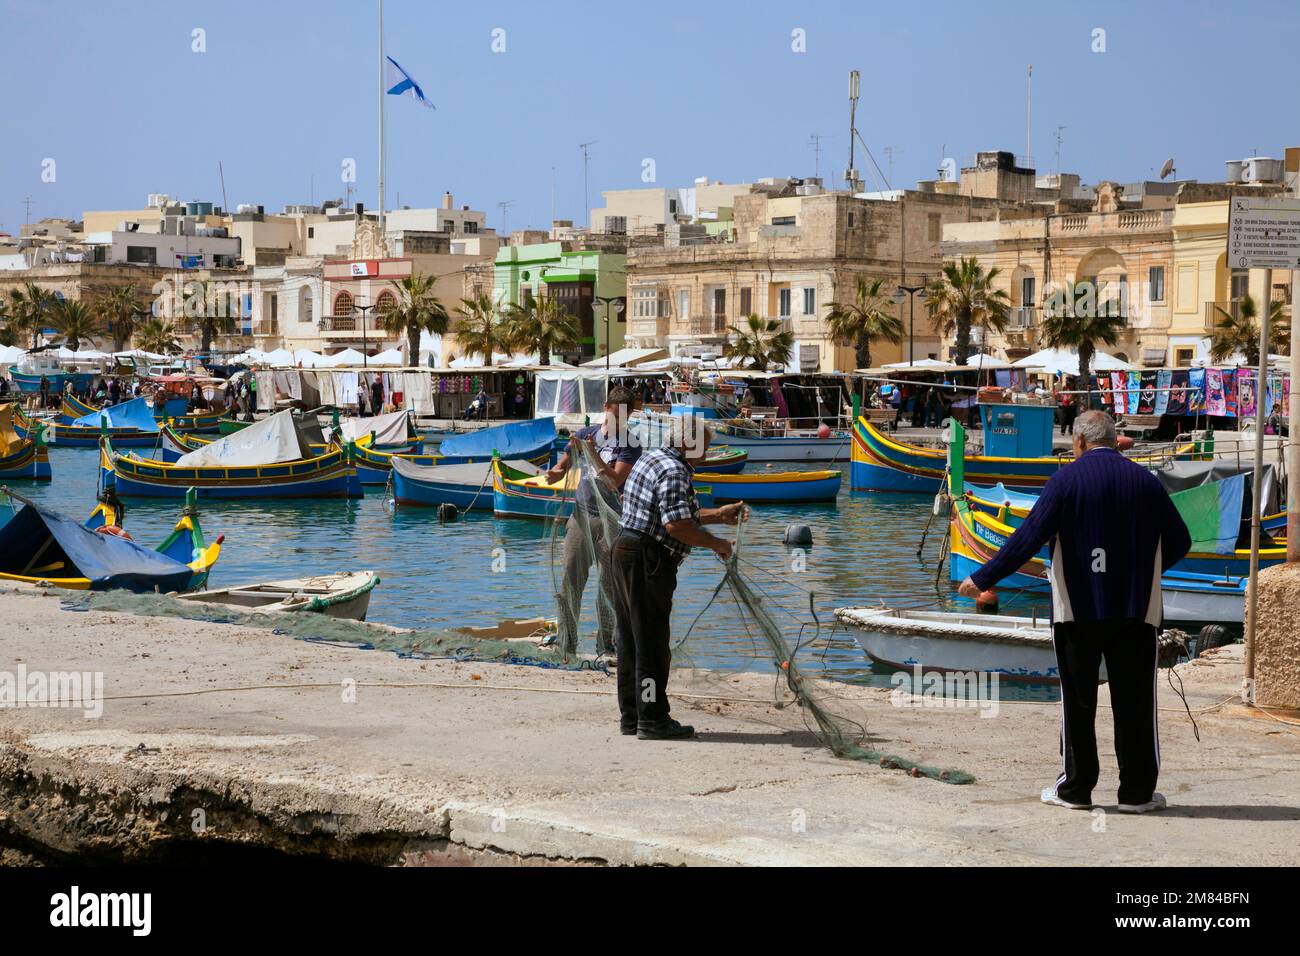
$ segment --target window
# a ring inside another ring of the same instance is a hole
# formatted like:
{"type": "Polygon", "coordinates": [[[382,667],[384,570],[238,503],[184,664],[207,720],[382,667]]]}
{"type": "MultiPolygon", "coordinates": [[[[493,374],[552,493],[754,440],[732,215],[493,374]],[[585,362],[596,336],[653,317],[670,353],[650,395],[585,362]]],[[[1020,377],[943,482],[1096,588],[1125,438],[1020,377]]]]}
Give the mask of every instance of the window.
{"type": "Polygon", "coordinates": [[[690,294],[688,289],[680,289],[678,292],[678,317],[683,320],[689,317],[689,310],[690,294]]]}
{"type": "Polygon", "coordinates": [[[347,291],[339,293],[334,300],[334,309],[333,314],[336,316],[343,316],[352,315],[354,304],[353,298],[347,291]]]}
{"type": "Polygon", "coordinates": [[[308,238],[314,238],[314,227],[308,227],[308,238]]]}
{"type": "Polygon", "coordinates": [[[713,292],[713,305],[712,314],[716,317],[725,316],[726,312],[726,289],[715,289],[713,292]]]}
{"type": "Polygon", "coordinates": [[[468,234],[478,234],[478,222],[467,220],[464,223],[464,232],[468,234]]]}
{"type": "Polygon", "coordinates": [[[386,290],[380,294],[375,303],[377,307],[375,310],[376,314],[381,314],[396,307],[397,303],[396,299],[392,292],[386,290]]]}
{"type": "Polygon", "coordinates": [[[811,287],[807,287],[803,289],[803,314],[809,316],[815,315],[816,309],[816,289],[811,287]]]}
{"type": "Polygon", "coordinates": [[[1175,366],[1181,368],[1191,367],[1196,351],[1194,347],[1175,347],[1174,351],[1175,357],[1175,366]]]}
{"type": "Polygon", "coordinates": [[[796,225],[796,216],[781,216],[772,218],[771,223],[774,226],[792,226],[796,225]]]}
{"type": "Polygon", "coordinates": [[[309,288],[303,288],[300,293],[301,297],[300,312],[299,321],[307,323],[313,322],[314,302],[312,293],[309,288]]]}
{"type": "Polygon", "coordinates": [[[633,315],[637,318],[655,318],[658,304],[658,295],[654,288],[636,289],[634,294],[633,315]]]}
{"type": "Polygon", "coordinates": [[[153,265],[157,265],[157,251],[154,247],[148,246],[127,246],[127,262],[131,263],[153,265]]]}
{"type": "Polygon", "coordinates": [[[855,224],[855,214],[853,211],[849,211],[847,215],[847,225],[849,229],[854,228],[855,224]]]}
{"type": "Polygon", "coordinates": [[[615,234],[625,234],[627,230],[627,221],[626,216],[605,216],[605,232],[615,234]]]}
{"type": "Polygon", "coordinates": [[[783,288],[778,291],[778,315],[782,318],[788,318],[791,314],[791,288],[783,288]]]}
{"type": "Polygon", "coordinates": [[[928,215],[927,220],[927,233],[928,241],[933,242],[939,242],[941,239],[941,227],[942,223],[940,214],[933,213],[928,215]]]}
{"type": "Polygon", "coordinates": [[[748,287],[744,287],[739,290],[739,312],[741,317],[746,317],[753,313],[752,302],[752,289],[748,287]]]}
{"type": "Polygon", "coordinates": [[[1022,307],[1033,307],[1036,303],[1036,281],[1034,276],[1024,276],[1021,281],[1021,303],[1022,307]]]}
{"type": "Polygon", "coordinates": [[[1230,299],[1235,302],[1244,299],[1249,293],[1249,272],[1245,270],[1233,270],[1230,277],[1230,299]]]}
{"type": "Polygon", "coordinates": [[[1149,276],[1148,280],[1150,301],[1157,302],[1163,302],[1165,299],[1165,271],[1163,266],[1153,266],[1149,268],[1149,276]]]}
{"type": "Polygon", "coordinates": [[[670,215],[676,215],[678,211],[678,201],[675,199],[669,199],[668,203],[668,207],[670,215]]]}

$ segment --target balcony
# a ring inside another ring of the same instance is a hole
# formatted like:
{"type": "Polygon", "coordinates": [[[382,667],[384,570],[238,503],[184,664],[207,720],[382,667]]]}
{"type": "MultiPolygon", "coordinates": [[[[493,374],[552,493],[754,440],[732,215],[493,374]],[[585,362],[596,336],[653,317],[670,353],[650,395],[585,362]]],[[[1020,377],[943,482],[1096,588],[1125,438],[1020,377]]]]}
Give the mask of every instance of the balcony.
{"type": "Polygon", "coordinates": [[[723,337],[727,335],[730,322],[726,316],[721,314],[698,316],[691,317],[686,324],[686,331],[690,334],[702,336],[723,337]]]}
{"type": "Polygon", "coordinates": [[[1204,303],[1204,329],[1211,332],[1224,317],[1222,313],[1227,312],[1234,320],[1240,317],[1241,299],[1231,301],[1209,302],[1204,303]]]}
{"type": "Polygon", "coordinates": [[[1029,307],[1014,307],[1009,310],[1007,326],[1008,331],[1028,329],[1037,326],[1040,316],[1040,308],[1031,306],[1029,307]]]}

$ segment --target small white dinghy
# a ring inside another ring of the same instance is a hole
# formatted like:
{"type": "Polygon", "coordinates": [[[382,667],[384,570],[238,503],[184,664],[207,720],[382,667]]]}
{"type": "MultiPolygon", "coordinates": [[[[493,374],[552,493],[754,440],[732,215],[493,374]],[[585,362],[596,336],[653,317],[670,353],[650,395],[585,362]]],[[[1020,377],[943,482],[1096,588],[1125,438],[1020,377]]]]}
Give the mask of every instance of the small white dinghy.
{"type": "MultiPolygon", "coordinates": [[[[904,610],[881,607],[845,607],[835,612],[873,662],[897,669],[910,671],[919,667],[922,672],[986,672],[998,674],[1001,679],[1042,683],[1059,683],[1059,673],[1050,624],[1047,619],[968,613],[904,610]]],[[[1105,680],[1104,664],[1101,679],[1105,680]]]]}
{"type": "Polygon", "coordinates": [[[178,600],[223,605],[256,612],[293,612],[320,613],[333,618],[364,621],[368,610],[371,593],[380,580],[377,574],[368,570],[320,575],[306,578],[257,583],[222,589],[174,595],[178,600]]]}

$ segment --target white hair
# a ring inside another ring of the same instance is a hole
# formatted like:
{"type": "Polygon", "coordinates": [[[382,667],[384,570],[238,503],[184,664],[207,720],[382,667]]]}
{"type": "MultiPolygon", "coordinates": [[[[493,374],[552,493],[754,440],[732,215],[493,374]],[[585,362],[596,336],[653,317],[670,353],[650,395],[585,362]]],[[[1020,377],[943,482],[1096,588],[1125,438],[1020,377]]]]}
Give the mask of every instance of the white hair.
{"type": "Polygon", "coordinates": [[[1114,420],[1107,412],[1099,410],[1089,410],[1079,415],[1073,425],[1073,434],[1084,441],[1091,447],[1102,446],[1114,448],[1117,444],[1117,432],[1114,420]]]}

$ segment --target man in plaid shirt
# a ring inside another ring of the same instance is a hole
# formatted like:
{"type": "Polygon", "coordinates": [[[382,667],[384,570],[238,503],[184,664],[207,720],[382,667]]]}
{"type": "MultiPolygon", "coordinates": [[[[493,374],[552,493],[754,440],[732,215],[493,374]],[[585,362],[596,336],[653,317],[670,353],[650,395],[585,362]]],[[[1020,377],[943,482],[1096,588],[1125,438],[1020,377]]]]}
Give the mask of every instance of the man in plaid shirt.
{"type": "Polygon", "coordinates": [[[618,655],[617,675],[621,733],[646,740],[691,738],[695,730],[670,718],[666,690],[670,661],[670,618],[679,565],[693,547],[707,547],[725,561],[732,556],[732,542],[712,535],[702,525],[713,523],[735,524],[745,510],[743,502],[706,510],[699,507],[692,482],[693,466],[704,458],[711,435],[701,420],[691,416],[673,419],[663,447],[645,450],[632,469],[624,486],[620,534],[614,542],[611,559],[615,580],[616,639],[618,655]]]}

